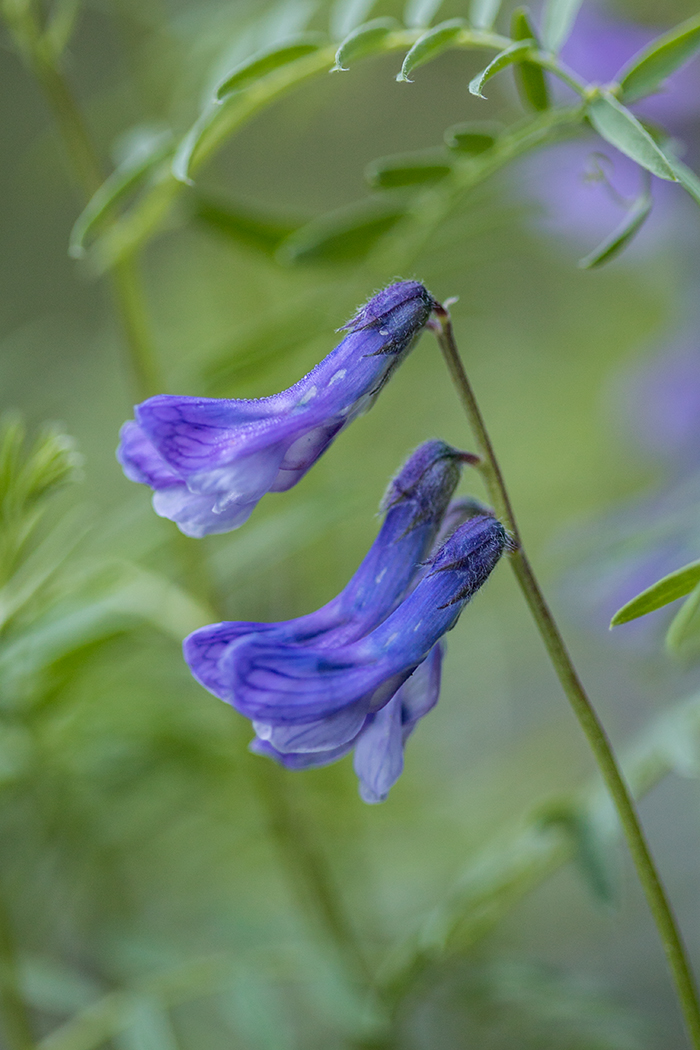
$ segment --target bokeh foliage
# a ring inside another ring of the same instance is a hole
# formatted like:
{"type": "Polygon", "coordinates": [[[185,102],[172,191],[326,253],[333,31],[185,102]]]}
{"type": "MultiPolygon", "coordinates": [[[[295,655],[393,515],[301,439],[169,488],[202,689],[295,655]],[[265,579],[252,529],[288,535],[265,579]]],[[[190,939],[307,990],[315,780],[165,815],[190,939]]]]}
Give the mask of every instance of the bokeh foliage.
{"type": "MultiPolygon", "coordinates": [[[[591,768],[509,579],[500,574],[452,633],[442,704],[411,743],[405,776],[382,809],[361,807],[348,763],[291,777],[246,753],[248,726],[191,680],[178,651],[183,634],[220,616],[278,620],[315,608],[342,587],[373,537],[376,507],[387,478],[411,447],[433,434],[465,446],[466,428],[428,335],[368,417],[358,422],[293,493],[269,498],[242,531],[196,544],[151,514],[146,493],[125,482],[113,457],[117,428],[145,387],[210,396],[261,396],[290,384],[333,346],[333,331],[368,293],[395,275],[418,276],[440,297],[459,295],[454,321],[500,448],[527,535],[552,588],[558,534],[654,480],[654,468],[623,441],[601,406],[601,393],[630,358],[667,337],[680,306],[686,247],[662,243],[593,275],[576,269],[579,250],[540,234],[517,165],[467,189],[486,153],[466,151],[463,124],[477,120],[486,136],[523,119],[508,73],[489,82],[486,103],[469,95],[467,84],[487,63],[481,54],[446,51],[396,84],[403,52],[347,61],[349,72],[314,77],[258,111],[206,166],[185,172],[183,142],[217,85],[250,55],[299,33],[309,67],[366,17],[396,20],[375,25],[374,43],[400,31],[401,4],[217,4],[60,1],[40,18],[46,62],[5,51],[0,68],[8,162],[3,167],[3,399],[30,420],[30,436],[8,415],[0,452],[2,584],[1,894],[19,965],[6,987],[30,1003],[32,1024],[51,1050],[110,1045],[127,1050],[381,1046],[612,1048],[682,1045],[662,967],[635,892],[618,872],[609,815],[599,796],[575,794],[591,768]],[[63,69],[96,147],[74,162],[85,144],[62,142],[37,82],[63,69]],[[103,272],[141,243],[142,302],[131,271],[117,274],[117,289],[137,323],[126,340],[103,272]],[[356,940],[383,984],[405,995],[393,1025],[379,999],[358,989],[356,940]],[[510,906],[572,854],[583,881],[562,876],[510,918],[510,906]],[[445,210],[439,187],[455,169],[464,175],[445,210]],[[331,884],[342,902],[323,907],[312,887],[331,884]],[[197,175],[193,187],[171,178],[179,143],[180,174],[197,175]],[[405,965],[419,942],[420,972],[405,965]],[[84,479],[65,429],[78,440],[84,479]]],[[[615,732],[632,731],[695,683],[657,657],[626,655],[569,611],[569,628],[615,732]]],[[[635,759],[641,791],[671,770],[695,774],[696,719],[692,705],[648,732],[635,759]]],[[[684,883],[685,853],[669,842],[671,885],[685,915],[694,889],[684,883]]],[[[687,786],[650,814],[659,837],[677,798],[691,810],[687,786]]],[[[669,2],[646,14],[668,25],[694,12],[669,2]]],[[[6,0],[10,25],[32,8],[19,0],[6,0]]],[[[466,15],[447,0],[437,21],[466,15]]],[[[437,13],[414,3],[413,25],[437,13]]],[[[692,817],[684,817],[685,841],[697,834],[692,817]]],[[[534,112],[535,134],[552,119],[534,112]]]]}

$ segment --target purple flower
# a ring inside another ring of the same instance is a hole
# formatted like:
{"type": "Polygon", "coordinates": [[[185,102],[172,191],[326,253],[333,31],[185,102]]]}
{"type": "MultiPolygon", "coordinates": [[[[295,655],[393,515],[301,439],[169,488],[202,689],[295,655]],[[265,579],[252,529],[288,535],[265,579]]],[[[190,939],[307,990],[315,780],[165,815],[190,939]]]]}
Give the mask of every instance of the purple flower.
{"type": "Polygon", "coordinates": [[[247,634],[264,632],[282,643],[331,646],[352,642],[370,631],[391,613],[409,590],[445,522],[451,523],[451,531],[464,520],[472,504],[462,499],[447,506],[460,477],[462,464],[473,459],[469,453],[460,452],[437,439],[423,444],[412,454],[389,485],[381,505],[385,513],[385,520],[371,548],[353,577],[342,591],[325,606],[305,616],[277,623],[225,622],[198,629],[184,640],[184,655],[196,679],[215,695],[228,700],[226,680],[220,660],[232,643],[247,634]]]}
{"type": "MultiPolygon", "coordinates": [[[[381,802],[402,771],[404,744],[417,723],[437,702],[440,682],[441,638],[455,623],[462,609],[487,578],[508,543],[504,529],[491,515],[477,514],[458,527],[426,565],[419,562],[417,548],[407,549],[408,534],[390,507],[384,526],[368,555],[346,590],[318,613],[279,625],[231,624],[202,629],[185,641],[185,654],[196,678],[252,721],[257,735],[250,748],[296,770],[330,763],[355,749],[355,767],[365,802],[381,802]],[[394,587],[354,609],[344,598],[371,590],[373,565],[385,564],[395,578],[394,587]],[[308,633],[310,621],[318,633],[308,633]],[[345,621],[337,622],[340,609],[345,621]]],[[[476,508],[463,502],[445,515],[455,525],[476,508]]],[[[433,538],[445,509],[444,502],[439,515],[433,515],[433,538]]]]}
{"type": "Polygon", "coordinates": [[[345,327],[349,335],[321,362],[291,388],[266,398],[241,400],[201,398],[164,395],[153,397],[135,407],[135,420],[124,424],[117,456],[128,478],[153,488],[153,504],[155,512],[176,522],[183,533],[196,537],[228,531],[243,525],[264,493],[285,491],[297,483],[349,422],[371,407],[379,392],[410,349],[434,309],[434,300],[420,282],[396,282],[373,297],[345,327]]]}

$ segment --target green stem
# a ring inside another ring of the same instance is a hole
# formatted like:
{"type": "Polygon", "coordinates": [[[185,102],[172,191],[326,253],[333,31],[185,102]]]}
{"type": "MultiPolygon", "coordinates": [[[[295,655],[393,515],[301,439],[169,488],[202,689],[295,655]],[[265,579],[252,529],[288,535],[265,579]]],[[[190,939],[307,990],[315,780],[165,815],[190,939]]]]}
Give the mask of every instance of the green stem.
{"type": "Polygon", "coordinates": [[[677,923],[640,823],[634,802],[605,731],[578,676],[564,642],[525,553],[510,499],[496,455],[481,412],[459,354],[448,312],[442,306],[437,311],[436,335],[451,377],[474,434],[483,462],[482,469],[485,482],[495,510],[515,539],[517,548],[510,557],[513,569],[564,691],[585,734],[616,809],[637,873],[662,942],[693,1048],[700,1050],[700,1005],[693,975],[677,923]]]}

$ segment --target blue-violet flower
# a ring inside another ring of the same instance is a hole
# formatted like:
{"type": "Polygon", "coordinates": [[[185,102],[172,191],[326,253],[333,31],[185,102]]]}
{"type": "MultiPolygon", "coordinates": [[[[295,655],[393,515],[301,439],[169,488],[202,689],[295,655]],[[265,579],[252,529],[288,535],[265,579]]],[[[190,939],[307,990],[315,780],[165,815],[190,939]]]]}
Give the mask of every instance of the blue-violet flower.
{"type": "MultiPolygon", "coordinates": [[[[370,552],[344,591],[316,614],[279,624],[221,624],[195,632],[185,642],[185,656],[195,676],[209,689],[252,720],[257,735],[250,748],[294,769],[325,765],[354,750],[361,795],[366,802],[381,802],[402,771],[404,744],[417,723],[438,701],[442,652],[440,639],[455,623],[463,607],[485,581],[508,543],[504,529],[490,514],[478,514],[459,524],[477,508],[460,500],[445,513],[445,498],[429,529],[421,528],[423,513],[410,509],[411,497],[391,503],[392,492],[432,445],[433,453],[448,446],[436,442],[420,447],[389,488],[387,518],[370,552]],[[457,529],[427,562],[423,564],[429,531],[434,538],[441,518],[457,529]],[[372,584],[379,564],[395,582],[382,588],[372,584]],[[406,532],[405,514],[411,514],[406,532]]],[[[451,493],[455,484],[445,476],[444,492],[451,493]]],[[[444,458],[434,460],[432,474],[444,458]]]]}
{"type": "Polygon", "coordinates": [[[347,424],[371,406],[391,374],[406,356],[436,303],[421,283],[408,281],[391,285],[373,297],[344,328],[349,332],[331,353],[294,386],[270,397],[237,400],[161,395],[150,398],[135,407],[135,420],[123,425],[117,456],[128,478],[152,487],[155,513],[175,521],[183,533],[196,537],[233,530],[244,523],[264,493],[286,491],[298,482],[347,424]]]}

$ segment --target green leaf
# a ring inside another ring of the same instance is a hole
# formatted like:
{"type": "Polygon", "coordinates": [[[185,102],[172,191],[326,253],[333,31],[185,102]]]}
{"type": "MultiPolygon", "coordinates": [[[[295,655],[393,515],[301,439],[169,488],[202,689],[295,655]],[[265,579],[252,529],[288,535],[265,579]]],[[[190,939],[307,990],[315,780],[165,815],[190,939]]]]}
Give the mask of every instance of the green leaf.
{"type": "Polygon", "coordinates": [[[700,179],[696,173],[676,157],[671,154],[668,150],[664,150],[664,154],[679,183],[700,206],[700,179]]]}
{"type": "Polygon", "coordinates": [[[368,17],[377,0],[336,0],[330,19],[332,39],[341,41],[367,20],[368,17]]]}
{"type": "Polygon", "coordinates": [[[278,69],[320,49],[326,41],[320,33],[300,35],[296,38],[255,55],[239,65],[221,82],[216,91],[216,98],[220,101],[233,92],[247,87],[278,69]]]}
{"type": "Polygon", "coordinates": [[[503,130],[503,125],[493,122],[467,122],[454,125],[445,131],[444,138],[446,145],[451,149],[456,151],[474,155],[480,154],[492,148],[503,130]]]}
{"type": "Polygon", "coordinates": [[[80,258],[85,255],[87,238],[109,214],[143,182],[151,171],[173,151],[172,134],[168,130],[153,132],[146,130],[140,136],[132,151],[95,193],[76,221],[70,235],[68,252],[71,258],[80,258]]]}
{"type": "Polygon", "coordinates": [[[671,653],[682,656],[695,656],[700,645],[700,583],[698,583],[692,591],[670,624],[666,637],[666,646],[671,653]]]}
{"type": "Polygon", "coordinates": [[[471,0],[469,19],[470,23],[475,29],[484,30],[488,30],[492,28],[499,11],[501,4],[501,0],[471,0]]]}
{"type": "Polygon", "coordinates": [[[273,254],[281,242],[302,225],[304,221],[273,215],[256,206],[232,201],[221,202],[198,193],[193,212],[195,219],[212,229],[241,244],[252,247],[269,255],[273,254]]]}
{"type": "Polygon", "coordinates": [[[433,149],[390,156],[374,160],[365,168],[365,178],[372,187],[387,189],[435,183],[452,173],[452,165],[442,149],[433,149]]]}
{"type": "Polygon", "coordinates": [[[607,835],[591,820],[590,815],[584,809],[571,805],[555,805],[544,811],[538,821],[542,827],[561,826],[573,840],[574,848],[574,861],[594,897],[606,904],[613,904],[619,895],[617,891],[618,875],[612,862],[613,857],[607,835]]]}
{"type": "Polygon", "coordinates": [[[495,75],[512,64],[521,62],[524,55],[536,48],[535,40],[527,40],[514,43],[499,53],[486,68],[479,73],[469,84],[470,93],[481,98],[486,98],[482,93],[483,86],[495,75]]]}
{"type": "Polygon", "coordinates": [[[579,267],[583,269],[595,268],[611,261],[623,251],[641,228],[651,211],[653,204],[648,185],[637,198],[620,224],[595,250],[579,261],[579,267]]]}
{"type": "Polygon", "coordinates": [[[276,257],[283,263],[302,263],[350,262],[362,257],[369,252],[383,234],[387,232],[404,216],[407,204],[402,201],[395,201],[383,195],[370,198],[319,217],[297,231],[281,244],[276,257]]]}
{"type": "Polygon", "coordinates": [[[622,97],[625,102],[631,103],[658,90],[664,80],[692,57],[700,48],[700,15],[697,15],[657,38],[639,52],[627,63],[616,77],[622,89],[622,97]]]}
{"type": "Polygon", "coordinates": [[[572,29],[583,0],[547,0],[542,19],[542,37],[544,48],[557,54],[568,38],[572,29]]]}
{"type": "MultiPolygon", "coordinates": [[[[549,93],[545,73],[541,66],[531,62],[521,62],[516,69],[516,82],[522,102],[538,112],[548,109],[550,105],[549,93]]],[[[511,26],[511,36],[514,41],[538,40],[531,22],[529,13],[526,8],[518,8],[512,13],[511,26]]]]}
{"type": "Polygon", "coordinates": [[[700,559],[687,565],[667,575],[642,592],[616,612],[611,621],[611,628],[638,618],[658,609],[690,593],[700,581],[700,559]]]}
{"type": "Polygon", "coordinates": [[[345,38],[336,52],[335,63],[330,72],[346,71],[349,63],[357,59],[375,54],[383,50],[387,36],[399,26],[394,18],[379,18],[358,27],[345,38]]]}
{"type": "Polygon", "coordinates": [[[648,132],[630,111],[623,106],[608,92],[601,90],[599,94],[591,100],[587,108],[587,115],[596,131],[608,142],[647,170],[661,178],[671,181],[678,181],[670,164],[664,154],[648,132]]]}
{"type": "Polygon", "coordinates": [[[467,27],[464,19],[453,19],[439,24],[426,32],[416,41],[404,58],[401,71],[396,78],[398,82],[410,82],[410,74],[413,70],[437,57],[454,45],[462,33],[467,27]]]}
{"type": "Polygon", "coordinates": [[[407,0],[404,11],[403,18],[404,24],[410,28],[421,28],[429,26],[434,16],[442,4],[443,0],[407,0]]]}

